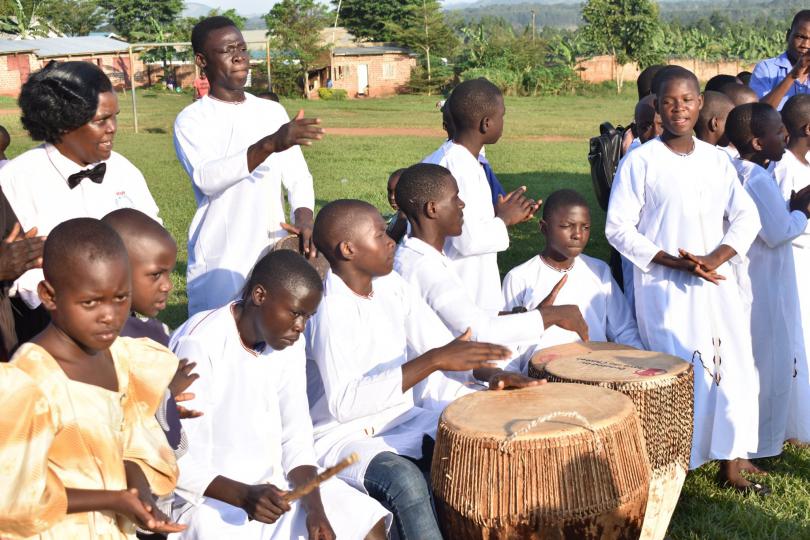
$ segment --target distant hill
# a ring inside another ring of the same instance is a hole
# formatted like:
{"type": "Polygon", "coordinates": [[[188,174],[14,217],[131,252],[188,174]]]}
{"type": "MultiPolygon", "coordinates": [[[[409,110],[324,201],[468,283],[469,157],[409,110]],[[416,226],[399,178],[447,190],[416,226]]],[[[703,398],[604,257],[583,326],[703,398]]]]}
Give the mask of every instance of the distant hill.
{"type": "Polygon", "coordinates": [[[204,4],[192,2],[186,2],[183,10],[181,13],[181,17],[186,18],[196,18],[205,16],[215,8],[204,4]]]}

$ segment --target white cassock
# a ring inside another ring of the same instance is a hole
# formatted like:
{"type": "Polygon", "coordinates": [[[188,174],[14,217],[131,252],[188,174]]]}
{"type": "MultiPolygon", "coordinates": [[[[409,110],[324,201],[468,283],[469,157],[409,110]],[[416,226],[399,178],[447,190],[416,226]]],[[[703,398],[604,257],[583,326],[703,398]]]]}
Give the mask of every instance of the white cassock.
{"type": "MultiPolygon", "coordinates": [[[[543,261],[539,254],[511,270],[503,280],[503,294],[507,310],[520,306],[530,309],[536,308],[566,273],[569,277],[556,298],[555,305],[576,305],[580,310],[588,326],[589,338],[594,341],[609,341],[643,349],[636,322],[625,297],[612,276],[609,266],[604,262],[586,255],[578,255],[569,271],[561,272],[552,268],[543,261]]],[[[554,326],[548,328],[536,348],[544,348],[566,343],[581,341],[577,333],[554,326]]]]}
{"type": "Polygon", "coordinates": [[[791,241],[803,233],[809,223],[804,213],[797,211],[790,212],[772,174],[757,164],[737,158],[733,162],[741,181],[758,208],[762,228],[748,253],[748,270],[752,287],[751,326],[752,346],[760,383],[759,402],[759,436],[758,449],[752,457],[767,457],[781,454],[786,435],[791,389],[793,385],[794,367],[805,354],[796,323],[801,317],[791,241]]]}
{"type": "Polygon", "coordinates": [[[526,371],[520,348],[537,344],[544,332],[544,324],[540,312],[535,309],[522,313],[499,316],[497,311],[489,311],[479,308],[454,270],[452,262],[441,252],[416,237],[407,237],[396,251],[394,268],[421,296],[428,305],[432,308],[454,336],[459,336],[470,327],[473,341],[495,343],[511,348],[513,352],[513,359],[500,362],[501,368],[517,372],[526,371]]]}
{"type": "Polygon", "coordinates": [[[461,236],[447,238],[444,248],[446,255],[453,261],[456,272],[479,307],[486,310],[499,310],[503,307],[500,289],[500,277],[497,258],[497,253],[505,250],[509,247],[509,237],[505,223],[495,216],[492,200],[492,194],[483,167],[476,156],[472,155],[465,147],[448,140],[435,152],[426,158],[423,162],[437,164],[449,169],[455,178],[458,185],[460,198],[465,202],[463,227],[461,236]]]}
{"type": "MultiPolygon", "coordinates": [[[[110,212],[123,208],[134,208],[162,223],[158,215],[158,208],[141,173],[129,160],[114,151],[106,161],[82,167],[64,155],[52,144],[44,143],[23,153],[6,163],[0,172],[0,185],[24,231],[36,227],[39,235],[46,236],[59,224],[73,218],[86,217],[101,219],[110,212]],[[71,175],[93,168],[102,163],[107,167],[101,183],[96,183],[87,178],[71,189],[67,180],[71,175]]],[[[41,303],[36,289],[43,278],[42,269],[32,269],[23,274],[15,283],[14,290],[30,307],[35,308],[41,303]]]]}
{"type": "Polygon", "coordinates": [[[357,451],[361,460],[338,475],[365,493],[363,482],[368,464],[378,454],[386,451],[418,459],[422,457],[422,443],[425,435],[435,438],[439,415],[444,406],[457,397],[474,391],[470,371],[451,375],[454,380],[437,371],[415,387],[402,392],[402,364],[430,350],[447,344],[454,337],[419,295],[395,272],[373,280],[373,293],[368,297],[359,296],[350,289],[340,277],[330,271],[326,276],[323,300],[307,326],[308,394],[316,441],[315,450],[322,463],[334,463],[357,451]]]}
{"type": "MultiPolygon", "coordinates": [[[[174,332],[170,345],[176,354],[197,363],[195,371],[200,377],[189,387],[196,397],[185,406],[204,412],[203,417],[181,421],[188,439],[188,452],[177,461],[180,471],[174,517],[189,528],[172,538],[213,539],[304,539],[308,538],[305,511],[298,502],[273,525],[250,520],[242,509],[204,496],[205,489],[219,475],[251,485],[270,483],[282,489],[291,489],[285,475],[298,466],[316,465],[311,422],[306,401],[306,364],[303,339],[285,350],[277,351],[267,347],[261,350],[248,349],[241,341],[232,311],[232,303],[218,309],[196,314],[174,332]]],[[[390,515],[380,504],[335,478],[320,486],[322,500],[328,518],[338,538],[362,539],[377,521],[390,515]]]]}
{"type": "Polygon", "coordinates": [[[736,280],[728,279],[716,285],[688,273],[652,263],[659,250],[677,256],[679,247],[699,255],[708,254],[723,243],[735,250],[737,255],[717,269],[720,274],[731,276],[731,266],[743,260],[760,228],[756,206],[742,187],[729,157],[708,144],[693,138],[695,151],[685,157],[673,152],[657,137],[630,153],[618,169],[611,195],[606,224],[606,237],[615,248],[633,263],[636,312],[640,335],[646,349],[673,354],[693,363],[695,376],[693,444],[690,467],[695,468],[710,460],[743,457],[756,450],[758,408],[756,400],[750,398],[758,393],[758,382],[752,353],[749,322],[746,318],[736,280]],[[724,233],[724,220],[728,221],[728,230],[724,233]]]}
{"type": "MultiPolygon", "coordinates": [[[[794,374],[788,418],[786,438],[796,438],[805,442],[810,441],[810,368],[807,348],[810,343],[810,273],[810,225],[801,234],[793,240],[792,245],[801,317],[796,321],[797,325],[796,331],[801,354],[797,357],[794,374]]],[[[784,200],[789,201],[792,191],[797,192],[810,184],[810,167],[799,161],[791,151],[787,150],[780,161],[772,165],[772,171],[779,186],[784,200]]]]}
{"type": "Polygon", "coordinates": [[[266,249],[286,234],[279,223],[286,221],[283,204],[282,186],[286,187],[291,216],[297,208],[314,208],[314,193],[312,179],[300,148],[295,146],[283,152],[272,154],[252,172],[248,171],[247,150],[253,144],[276,131],[290,120],[285,109],[277,103],[246,94],[244,103],[228,103],[206,96],[186,107],[176,118],[174,140],[177,157],[190,178],[197,205],[189,230],[187,279],[188,306],[189,314],[219,307],[236,298],[253,266],[266,249]]]}

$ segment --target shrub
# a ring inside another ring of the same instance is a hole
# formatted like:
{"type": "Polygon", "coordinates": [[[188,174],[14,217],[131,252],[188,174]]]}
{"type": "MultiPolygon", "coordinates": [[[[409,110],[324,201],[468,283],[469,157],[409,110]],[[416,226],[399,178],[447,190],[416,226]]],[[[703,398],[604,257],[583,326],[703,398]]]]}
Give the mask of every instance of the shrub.
{"type": "Polygon", "coordinates": [[[322,87],[318,89],[319,99],[326,100],[342,101],[347,99],[348,95],[346,90],[342,89],[332,89],[322,87]]]}

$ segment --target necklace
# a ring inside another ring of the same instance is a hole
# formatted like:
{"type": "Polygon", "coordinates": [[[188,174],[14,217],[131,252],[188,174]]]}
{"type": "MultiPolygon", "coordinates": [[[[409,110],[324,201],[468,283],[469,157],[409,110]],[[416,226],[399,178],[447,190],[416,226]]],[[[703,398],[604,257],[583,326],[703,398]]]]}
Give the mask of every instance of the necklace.
{"type": "Polygon", "coordinates": [[[571,264],[566,268],[562,269],[554,266],[548,263],[543,255],[540,255],[540,259],[543,264],[549,268],[557,272],[565,274],[571,271],[575,264],[577,258],[574,258],[571,264]]]}
{"type": "Polygon", "coordinates": [[[244,98],[240,101],[228,101],[217,98],[214,96],[208,93],[208,97],[215,101],[226,104],[237,105],[245,104],[246,98],[244,98]]]}
{"type": "Polygon", "coordinates": [[[692,145],[691,149],[687,152],[683,153],[675,150],[671,147],[666,142],[662,141],[667,149],[671,152],[678,156],[682,157],[686,157],[690,155],[694,152],[695,148],[695,144],[694,139],[691,140],[692,144],[692,145]]]}

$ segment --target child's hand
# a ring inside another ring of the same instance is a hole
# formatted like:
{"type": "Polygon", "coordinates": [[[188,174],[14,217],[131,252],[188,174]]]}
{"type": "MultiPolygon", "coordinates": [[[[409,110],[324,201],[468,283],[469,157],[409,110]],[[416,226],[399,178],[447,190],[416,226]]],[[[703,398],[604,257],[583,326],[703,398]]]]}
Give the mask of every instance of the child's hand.
{"type": "Polygon", "coordinates": [[[285,492],[270,484],[257,485],[249,486],[242,508],[248,515],[252,519],[265,523],[271,524],[277,521],[282,515],[291,509],[290,505],[284,498],[285,492]]]}
{"type": "Polygon", "coordinates": [[[499,194],[495,214],[508,226],[510,226],[530,220],[539,208],[541,203],[528,198],[524,195],[527,187],[523,186],[503,196],[499,194]]]}
{"type": "Polygon", "coordinates": [[[503,371],[499,371],[489,379],[489,389],[494,390],[517,389],[541,385],[547,382],[544,378],[540,380],[528,377],[518,373],[503,371]]]}
{"type": "Polygon", "coordinates": [[[309,540],[335,540],[336,536],[322,508],[317,510],[307,511],[306,522],[309,540]]]}
{"type": "Polygon", "coordinates": [[[190,392],[183,392],[174,397],[179,417],[181,419],[197,418],[203,415],[203,412],[191,409],[188,409],[183,406],[179,405],[180,402],[193,400],[195,398],[195,394],[190,392]]]}
{"type": "Polygon", "coordinates": [[[427,353],[435,356],[437,368],[446,371],[463,371],[494,367],[494,361],[506,359],[511,356],[511,352],[508,348],[494,344],[470,341],[471,331],[469,327],[463,334],[446,345],[432,350],[427,353]]]}
{"type": "Polygon", "coordinates": [[[125,516],[139,527],[153,532],[162,533],[167,533],[180,532],[186,529],[186,526],[171,522],[171,520],[151,504],[139,498],[138,489],[132,488],[131,489],[118,491],[113,498],[112,510],[116,513],[125,516]]]}
{"type": "Polygon", "coordinates": [[[199,375],[191,373],[196,366],[196,362],[191,362],[187,359],[180,359],[177,370],[168,387],[172,396],[178,401],[177,397],[185,391],[195,380],[199,378],[199,375]]]}
{"type": "Polygon", "coordinates": [[[538,309],[546,307],[553,306],[560,291],[563,286],[567,282],[568,274],[564,274],[563,276],[553,288],[544,300],[542,300],[538,306],[538,309]]]}
{"type": "Polygon", "coordinates": [[[720,280],[724,280],[727,278],[715,271],[719,265],[718,261],[710,255],[704,256],[698,256],[690,253],[683,249],[679,249],[679,254],[683,260],[687,261],[686,270],[703,279],[718,285],[720,280]]]}

